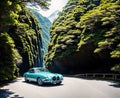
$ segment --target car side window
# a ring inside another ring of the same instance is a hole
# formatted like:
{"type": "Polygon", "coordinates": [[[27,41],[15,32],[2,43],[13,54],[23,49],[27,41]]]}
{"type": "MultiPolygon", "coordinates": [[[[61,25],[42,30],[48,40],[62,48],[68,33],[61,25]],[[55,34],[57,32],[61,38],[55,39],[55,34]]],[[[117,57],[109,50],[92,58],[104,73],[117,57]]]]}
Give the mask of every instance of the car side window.
{"type": "Polygon", "coordinates": [[[30,69],[29,72],[30,73],[34,73],[34,69],[30,69]]]}
{"type": "Polygon", "coordinates": [[[40,69],[36,69],[36,72],[43,72],[45,70],[40,69]]]}

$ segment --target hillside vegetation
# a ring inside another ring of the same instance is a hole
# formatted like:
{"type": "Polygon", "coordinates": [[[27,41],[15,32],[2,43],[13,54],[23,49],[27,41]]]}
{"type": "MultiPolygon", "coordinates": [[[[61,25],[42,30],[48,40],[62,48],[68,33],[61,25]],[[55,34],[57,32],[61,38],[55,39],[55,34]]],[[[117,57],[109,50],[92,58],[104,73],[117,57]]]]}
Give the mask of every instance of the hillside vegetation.
{"type": "MultiPolygon", "coordinates": [[[[42,38],[41,34],[40,29],[42,29],[41,27],[34,16],[32,15],[31,11],[25,8],[25,4],[27,3],[22,1],[24,0],[4,0],[0,2],[0,82],[13,79],[17,77],[20,72],[20,76],[21,75],[25,72],[31,67],[41,65],[43,58],[41,58],[41,52],[43,47],[42,44],[42,38]]],[[[47,5],[46,1],[48,1],[48,0],[44,1],[37,2],[42,6],[47,7],[47,5]],[[45,4],[43,3],[45,2],[45,4]]],[[[28,2],[31,0],[25,0],[28,2]]]]}
{"type": "Polygon", "coordinates": [[[111,72],[111,70],[119,71],[120,65],[120,1],[118,0],[70,0],[59,16],[54,22],[51,28],[51,41],[49,45],[48,53],[46,56],[46,66],[52,71],[57,71],[63,73],[69,73],[96,72],[111,72]]]}

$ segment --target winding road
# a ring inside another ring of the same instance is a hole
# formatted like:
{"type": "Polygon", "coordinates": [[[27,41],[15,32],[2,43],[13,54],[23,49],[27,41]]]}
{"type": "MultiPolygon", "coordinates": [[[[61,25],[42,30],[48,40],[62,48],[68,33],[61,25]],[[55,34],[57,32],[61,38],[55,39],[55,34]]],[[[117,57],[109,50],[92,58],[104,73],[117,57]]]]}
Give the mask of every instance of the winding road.
{"type": "Polygon", "coordinates": [[[19,78],[16,80],[12,82],[7,84],[0,89],[0,98],[120,98],[120,84],[115,83],[113,82],[98,80],[90,80],[78,78],[64,77],[63,83],[60,85],[49,85],[39,86],[35,83],[26,83],[23,78],[19,78]]]}

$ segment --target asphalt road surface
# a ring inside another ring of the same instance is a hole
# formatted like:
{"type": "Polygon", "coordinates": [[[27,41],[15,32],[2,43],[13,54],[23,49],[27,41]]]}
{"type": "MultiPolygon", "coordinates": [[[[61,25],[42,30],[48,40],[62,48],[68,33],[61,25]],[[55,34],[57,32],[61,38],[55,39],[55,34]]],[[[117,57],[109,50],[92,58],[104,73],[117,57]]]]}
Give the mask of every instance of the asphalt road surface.
{"type": "Polygon", "coordinates": [[[10,83],[4,86],[0,89],[0,98],[120,98],[120,84],[112,82],[99,80],[89,80],[77,78],[64,77],[63,83],[60,85],[54,85],[56,86],[50,85],[39,86],[35,83],[28,83],[24,82],[24,79],[22,78],[17,79],[17,80],[10,83]]]}

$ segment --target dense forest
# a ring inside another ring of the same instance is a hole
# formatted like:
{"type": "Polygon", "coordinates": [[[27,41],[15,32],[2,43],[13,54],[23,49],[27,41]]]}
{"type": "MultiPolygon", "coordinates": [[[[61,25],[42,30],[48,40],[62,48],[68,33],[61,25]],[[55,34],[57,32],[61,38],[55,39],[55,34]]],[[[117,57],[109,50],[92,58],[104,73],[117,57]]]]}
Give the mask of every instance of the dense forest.
{"type": "MultiPolygon", "coordinates": [[[[31,9],[28,9],[25,7],[26,3],[32,1],[30,0],[25,0],[25,3],[24,0],[4,0],[0,2],[0,25],[0,81],[3,81],[13,79],[17,77],[20,73],[21,75],[25,72],[31,67],[36,66],[40,66],[42,61],[43,61],[42,55],[41,55],[43,51],[42,37],[42,33],[43,29],[42,28],[43,26],[40,26],[40,25],[36,17],[32,13],[31,9]]],[[[47,1],[36,2],[43,8],[48,8],[48,3],[46,2],[50,0],[45,0],[47,1]]],[[[49,21],[50,20],[45,20],[45,21],[51,25],[49,21]]],[[[38,18],[45,19],[42,16],[38,18]]],[[[46,25],[48,26],[46,29],[50,26],[46,25]]],[[[45,24],[43,25],[46,26],[45,24]]]]}
{"type": "Polygon", "coordinates": [[[100,72],[100,73],[120,72],[120,0],[70,0],[64,8],[62,12],[59,12],[59,17],[56,19],[54,21],[50,29],[51,22],[49,20],[38,13],[30,9],[26,8],[26,4],[31,1],[33,5],[39,4],[41,8],[48,9],[49,3],[47,2],[51,0],[4,0],[0,2],[0,62],[0,82],[3,81],[13,79],[17,77],[20,73],[21,75],[25,72],[31,67],[36,67],[42,65],[44,61],[43,58],[46,53],[45,60],[46,68],[53,72],[58,72],[67,74],[100,72]],[[50,30],[50,35],[49,34],[49,28],[50,30]],[[49,37],[50,37],[51,36],[51,41],[49,37]],[[49,42],[49,46],[48,45],[49,42]]]}
{"type": "Polygon", "coordinates": [[[120,0],[69,0],[68,4],[64,7],[63,11],[59,14],[59,16],[54,22],[52,25],[50,33],[51,33],[51,39],[48,50],[49,51],[45,58],[46,60],[46,67],[52,71],[56,72],[67,73],[67,74],[89,72],[105,72],[105,73],[109,72],[120,71],[120,19],[120,0]]]}

